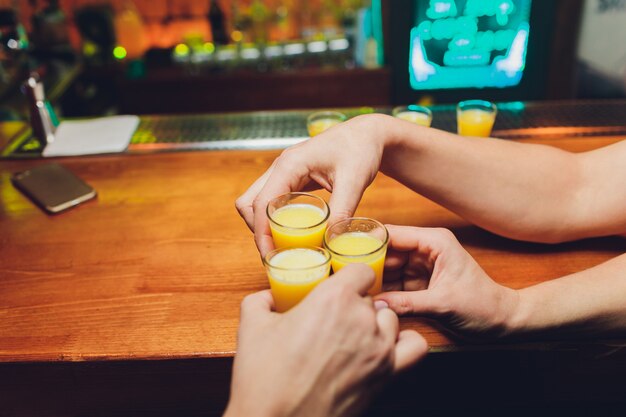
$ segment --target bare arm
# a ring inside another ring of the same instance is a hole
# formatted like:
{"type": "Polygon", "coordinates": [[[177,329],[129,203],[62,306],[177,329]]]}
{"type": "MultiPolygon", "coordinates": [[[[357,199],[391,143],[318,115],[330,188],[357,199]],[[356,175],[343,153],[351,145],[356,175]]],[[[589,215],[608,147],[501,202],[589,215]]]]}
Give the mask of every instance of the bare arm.
{"type": "Polygon", "coordinates": [[[231,396],[225,417],[271,416],[344,417],[359,414],[378,387],[396,373],[403,371],[425,356],[428,348],[425,340],[416,332],[408,330],[399,331],[398,317],[389,309],[375,310],[371,300],[365,296],[374,279],[374,272],[365,265],[348,265],[332,279],[326,280],[315,288],[302,302],[288,312],[279,314],[273,311],[275,306],[270,291],[264,291],[247,296],[241,307],[241,315],[231,389],[231,396]]]}
{"type": "Polygon", "coordinates": [[[589,152],[576,154],[546,146],[491,139],[467,138],[437,130],[424,128],[389,119],[381,170],[421,194],[446,207],[479,226],[503,236],[524,240],[551,243],[603,235],[626,233],[626,141],[589,152]]]}
{"type": "Polygon", "coordinates": [[[560,334],[584,334],[588,336],[624,333],[626,329],[626,253],[593,268],[564,277],[519,290],[519,303],[508,324],[510,334],[518,336],[556,331],[560,334]]]}
{"type": "Polygon", "coordinates": [[[265,209],[269,200],[285,192],[322,187],[332,192],[330,203],[332,222],[353,214],[363,193],[380,170],[421,194],[450,209],[473,223],[500,235],[523,240],[551,243],[602,235],[626,234],[626,141],[589,152],[576,154],[545,146],[493,139],[467,138],[435,129],[424,128],[389,116],[375,114],[357,117],[332,128],[315,138],[287,149],[272,165],[236,202],[236,207],[254,234],[261,256],[273,248],[265,209]]]}
{"type": "Polygon", "coordinates": [[[383,302],[399,314],[416,314],[438,319],[450,330],[465,337],[519,339],[573,336],[624,335],[626,331],[626,254],[587,270],[519,290],[510,289],[493,281],[447,230],[389,225],[390,239],[385,274],[387,292],[376,296],[377,304],[383,302]]]}

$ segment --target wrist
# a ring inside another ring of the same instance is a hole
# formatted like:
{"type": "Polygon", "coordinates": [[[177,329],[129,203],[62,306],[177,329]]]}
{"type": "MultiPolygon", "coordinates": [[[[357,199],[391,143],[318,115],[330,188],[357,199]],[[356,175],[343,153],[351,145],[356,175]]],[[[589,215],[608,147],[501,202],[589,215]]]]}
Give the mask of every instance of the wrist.
{"type": "Polygon", "coordinates": [[[366,138],[379,147],[381,151],[393,140],[393,122],[394,118],[390,116],[378,113],[374,113],[357,116],[350,120],[351,123],[356,123],[360,128],[360,132],[366,132],[365,138],[366,138]]]}
{"type": "Polygon", "coordinates": [[[383,115],[379,122],[380,127],[384,133],[381,137],[383,148],[381,167],[382,172],[395,178],[401,172],[397,172],[410,164],[417,163],[424,153],[427,140],[432,133],[432,129],[403,121],[391,116],[383,115]]]}
{"type": "Polygon", "coordinates": [[[505,321],[503,338],[514,338],[528,332],[529,330],[528,325],[530,316],[532,309],[532,303],[528,293],[524,288],[520,290],[510,290],[514,293],[515,300],[511,307],[507,312],[505,321]]]}
{"type": "Polygon", "coordinates": [[[428,128],[411,123],[402,121],[395,117],[389,115],[379,114],[371,115],[372,129],[376,129],[376,135],[385,149],[401,148],[409,146],[415,142],[415,138],[423,136],[416,132],[426,131],[428,128]]]}

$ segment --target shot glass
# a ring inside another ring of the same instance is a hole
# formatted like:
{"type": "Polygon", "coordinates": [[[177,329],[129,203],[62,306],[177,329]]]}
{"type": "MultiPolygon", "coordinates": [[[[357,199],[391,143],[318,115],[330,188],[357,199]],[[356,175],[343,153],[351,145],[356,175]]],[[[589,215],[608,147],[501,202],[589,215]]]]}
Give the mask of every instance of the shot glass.
{"type": "Polygon", "coordinates": [[[427,127],[431,126],[433,116],[432,115],[432,111],[428,108],[423,106],[415,105],[410,105],[408,106],[403,106],[395,107],[392,111],[392,115],[397,118],[419,125],[427,127]]]}
{"type": "Polygon", "coordinates": [[[318,111],[320,112],[315,112],[309,115],[307,119],[307,128],[310,138],[320,134],[330,128],[344,121],[348,118],[342,113],[334,111],[318,111]]]}
{"type": "Polygon", "coordinates": [[[312,194],[299,192],[291,192],[272,199],[267,205],[267,214],[274,243],[276,248],[295,247],[322,247],[323,238],[330,212],[328,205],[322,198],[312,194]]]}
{"type": "Polygon", "coordinates": [[[457,128],[458,134],[463,136],[486,137],[490,136],[495,120],[497,113],[496,105],[488,101],[480,100],[469,100],[460,102],[457,106],[457,128]]]}
{"type": "Polygon", "coordinates": [[[317,285],[329,276],[331,258],[329,252],[322,248],[308,247],[310,248],[287,248],[277,249],[268,253],[263,260],[268,277],[277,312],[283,312],[287,311],[296,305],[317,285]]]}
{"type": "Polygon", "coordinates": [[[328,228],[324,237],[324,247],[330,252],[332,269],[335,273],[348,264],[353,263],[363,263],[368,265],[374,270],[376,278],[375,282],[368,292],[369,295],[375,295],[381,292],[384,264],[389,237],[388,231],[382,223],[372,219],[360,217],[354,217],[337,222],[328,228]]]}

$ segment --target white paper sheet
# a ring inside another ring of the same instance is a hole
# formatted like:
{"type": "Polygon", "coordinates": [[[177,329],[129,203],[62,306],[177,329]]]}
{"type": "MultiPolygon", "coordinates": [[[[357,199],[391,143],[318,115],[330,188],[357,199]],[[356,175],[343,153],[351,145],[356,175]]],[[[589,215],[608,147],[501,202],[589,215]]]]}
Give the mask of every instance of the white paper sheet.
{"type": "Polygon", "coordinates": [[[43,157],[68,156],[123,152],[129,145],[132,135],[139,123],[139,116],[125,115],[86,120],[72,121],[63,121],[56,129],[54,141],[46,146],[43,152],[43,157]]]}

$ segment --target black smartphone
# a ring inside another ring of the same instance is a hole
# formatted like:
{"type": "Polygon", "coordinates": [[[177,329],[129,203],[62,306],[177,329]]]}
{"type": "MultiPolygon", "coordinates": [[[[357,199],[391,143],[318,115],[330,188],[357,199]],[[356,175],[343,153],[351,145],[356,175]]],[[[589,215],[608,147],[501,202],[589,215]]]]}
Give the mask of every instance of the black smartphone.
{"type": "Polygon", "coordinates": [[[96,197],[96,191],[66,168],[56,163],[41,165],[25,171],[13,174],[12,179],[14,186],[20,190],[35,203],[49,213],[55,214],[75,206],[81,203],[96,197]]]}

